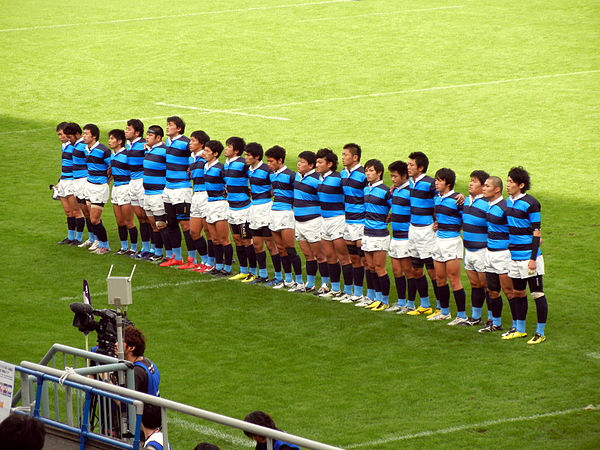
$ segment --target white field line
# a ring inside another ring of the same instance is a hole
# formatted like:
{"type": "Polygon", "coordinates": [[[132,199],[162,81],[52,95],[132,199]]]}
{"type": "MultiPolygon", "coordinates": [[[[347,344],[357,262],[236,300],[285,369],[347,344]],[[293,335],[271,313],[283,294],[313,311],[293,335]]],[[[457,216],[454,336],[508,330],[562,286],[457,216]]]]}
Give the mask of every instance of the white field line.
{"type": "MultiPolygon", "coordinates": [[[[248,439],[243,439],[231,434],[216,430],[207,426],[201,425],[179,418],[169,418],[168,422],[174,424],[201,434],[205,436],[209,436],[229,442],[237,447],[253,448],[254,444],[248,439]]],[[[196,439],[196,441],[200,441],[200,439],[196,439]]]]}
{"type": "MultiPolygon", "coordinates": [[[[132,287],[132,291],[139,291],[144,290],[157,289],[165,287],[173,287],[209,282],[218,281],[218,278],[206,278],[202,279],[192,280],[178,282],[168,283],[160,283],[151,285],[141,286],[136,286],[132,287]]],[[[69,296],[58,298],[62,301],[71,300],[82,300],[82,294],[75,296],[69,296]]],[[[103,291],[99,291],[91,293],[92,298],[103,295],[107,294],[107,290],[103,291]]]]}
{"type": "Polygon", "coordinates": [[[568,414],[575,412],[583,411],[585,409],[580,407],[532,415],[492,420],[473,424],[463,425],[441,429],[416,433],[412,434],[393,436],[386,438],[362,443],[354,444],[344,447],[350,449],[364,447],[372,447],[398,441],[407,440],[435,435],[452,433],[458,431],[515,422],[534,420],[568,414]]]}
{"type": "Polygon", "coordinates": [[[0,33],[5,32],[13,32],[72,27],[111,24],[116,24],[141,21],[148,21],[169,19],[213,15],[258,11],[276,9],[291,8],[331,4],[354,1],[352,0],[327,0],[325,1],[312,2],[293,4],[287,4],[248,8],[198,12],[182,14],[132,18],[111,20],[107,21],[83,22],[78,23],[58,24],[16,28],[0,29],[0,33]]]}
{"type": "Polygon", "coordinates": [[[221,110],[204,108],[192,106],[178,105],[161,102],[157,102],[156,105],[161,106],[166,106],[175,108],[186,109],[204,112],[211,114],[213,113],[217,113],[255,117],[266,119],[278,120],[283,121],[288,121],[292,119],[283,117],[265,116],[265,115],[245,113],[245,112],[229,110],[221,110]]]}
{"type": "Polygon", "coordinates": [[[350,19],[364,17],[368,17],[390,15],[395,15],[409,13],[443,10],[464,8],[464,5],[457,5],[455,6],[451,6],[431,8],[417,9],[396,11],[386,12],[370,13],[353,15],[332,17],[325,17],[310,19],[298,20],[297,23],[301,23],[321,21],[344,19],[350,19]]]}
{"type": "Polygon", "coordinates": [[[600,353],[596,352],[589,352],[585,354],[590,358],[595,359],[600,359],[600,353]]]}
{"type": "MultiPolygon", "coordinates": [[[[575,72],[550,74],[528,77],[524,77],[508,79],[454,85],[440,86],[427,88],[364,94],[345,97],[339,97],[301,101],[259,106],[248,106],[241,108],[228,109],[227,112],[239,112],[245,110],[274,108],[331,102],[354,100],[359,99],[408,94],[473,87],[511,83],[534,80],[572,76],[599,73],[600,70],[577,71],[575,72]]],[[[42,128],[21,130],[8,131],[0,132],[0,135],[3,135],[51,130],[55,127],[42,128]]],[[[122,122],[124,123],[129,119],[98,122],[96,124],[104,124],[122,122]]],[[[148,118],[139,118],[142,120],[165,118],[169,116],[156,116],[148,118]]],[[[201,111],[197,111],[196,114],[208,114],[208,112],[201,111]]]]}

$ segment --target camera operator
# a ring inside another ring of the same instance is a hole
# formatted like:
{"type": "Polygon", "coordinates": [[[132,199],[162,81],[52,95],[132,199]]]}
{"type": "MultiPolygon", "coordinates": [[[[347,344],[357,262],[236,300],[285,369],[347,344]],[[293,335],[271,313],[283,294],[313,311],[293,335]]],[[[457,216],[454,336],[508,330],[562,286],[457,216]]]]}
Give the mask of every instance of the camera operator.
{"type": "Polygon", "coordinates": [[[146,341],[144,336],[140,330],[132,325],[130,325],[124,328],[123,335],[124,359],[134,363],[135,390],[141,392],[156,396],[160,396],[159,389],[160,377],[158,369],[153,362],[144,356],[146,341]]]}

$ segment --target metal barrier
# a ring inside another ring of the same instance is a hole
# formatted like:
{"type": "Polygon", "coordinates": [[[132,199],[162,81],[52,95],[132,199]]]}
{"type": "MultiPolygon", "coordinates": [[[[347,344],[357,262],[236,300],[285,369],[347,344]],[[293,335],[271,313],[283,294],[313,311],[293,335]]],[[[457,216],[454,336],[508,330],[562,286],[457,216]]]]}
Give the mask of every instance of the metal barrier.
{"type": "Polygon", "coordinates": [[[77,433],[80,437],[80,448],[83,450],[88,439],[92,439],[121,448],[135,450],[139,449],[140,441],[141,419],[143,411],[143,402],[109,392],[104,389],[106,383],[98,382],[101,387],[93,387],[65,379],[69,374],[74,372],[66,372],[60,377],[20,366],[15,366],[16,371],[21,373],[23,401],[31,405],[31,378],[35,379],[37,384],[35,398],[32,415],[43,422],[63,430],[77,433]],[[135,408],[135,433],[132,439],[123,440],[112,436],[113,432],[112,412],[110,408],[114,401],[117,401],[135,408]],[[43,397],[49,383],[53,383],[55,392],[59,390],[58,385],[63,386],[65,391],[66,423],[44,417],[39,412],[45,404],[43,397]],[[95,398],[106,399],[101,403],[105,405],[105,420],[103,424],[108,428],[95,433],[94,427],[90,426],[91,418],[92,403],[95,398]],[[79,418],[77,427],[73,425],[72,396],[72,389],[85,395],[81,416],[79,418]]]}
{"type": "MultiPolygon", "coordinates": [[[[86,377],[74,372],[69,372],[29,362],[24,361],[15,369],[22,372],[22,378],[28,374],[25,370],[42,373],[54,377],[53,379],[65,379],[71,382],[97,389],[93,392],[102,391],[105,396],[111,394],[132,401],[132,406],[138,407],[136,401],[154,405],[161,408],[163,424],[162,428],[165,445],[168,441],[168,434],[167,411],[170,410],[238,429],[257,435],[267,437],[267,450],[273,450],[273,440],[280,440],[312,450],[342,450],[341,448],[325,444],[291,434],[253,424],[237,419],[204,410],[166,399],[149,395],[86,377]]],[[[29,390],[23,390],[23,402],[29,404],[29,398],[25,397],[29,394],[29,390]]],[[[40,393],[39,400],[36,396],[35,408],[39,411],[40,406],[38,401],[44,401],[40,393]]],[[[139,435],[139,424],[136,419],[136,435],[139,435]]],[[[40,387],[38,382],[38,392],[40,387]]]]}

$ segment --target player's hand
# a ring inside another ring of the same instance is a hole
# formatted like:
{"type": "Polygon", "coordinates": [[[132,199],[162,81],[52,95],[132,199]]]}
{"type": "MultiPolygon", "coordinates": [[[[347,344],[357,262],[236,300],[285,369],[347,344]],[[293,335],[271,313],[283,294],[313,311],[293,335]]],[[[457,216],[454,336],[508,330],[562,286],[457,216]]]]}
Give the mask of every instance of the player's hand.
{"type": "Polygon", "coordinates": [[[438,229],[438,223],[437,221],[433,223],[432,226],[433,227],[433,231],[437,231],[438,229]]]}
{"type": "Polygon", "coordinates": [[[460,193],[458,193],[455,204],[459,205],[457,206],[461,206],[463,205],[465,201],[465,197],[464,194],[460,193]]]}
{"type": "Polygon", "coordinates": [[[531,271],[535,272],[536,268],[536,261],[534,260],[529,260],[528,265],[528,269],[531,271]]]}

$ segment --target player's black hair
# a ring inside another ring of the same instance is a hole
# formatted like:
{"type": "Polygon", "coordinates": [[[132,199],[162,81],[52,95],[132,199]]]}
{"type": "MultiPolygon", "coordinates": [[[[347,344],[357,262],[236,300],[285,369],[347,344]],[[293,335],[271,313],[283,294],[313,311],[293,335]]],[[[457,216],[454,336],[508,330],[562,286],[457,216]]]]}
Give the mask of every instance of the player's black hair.
{"type": "Polygon", "coordinates": [[[248,143],[245,147],[244,152],[248,153],[254,157],[255,158],[262,159],[264,153],[263,148],[261,144],[254,142],[250,142],[252,143],[248,143]]]}
{"type": "Polygon", "coordinates": [[[180,127],[180,133],[184,135],[185,129],[185,123],[181,117],[177,116],[169,116],[167,119],[167,123],[171,122],[175,124],[179,129],[180,127]]]}
{"type": "Polygon", "coordinates": [[[134,130],[135,132],[139,133],[139,136],[143,136],[144,130],[144,125],[142,121],[138,119],[129,119],[126,124],[127,126],[131,126],[134,130]]]}
{"type": "Polygon", "coordinates": [[[210,138],[207,134],[207,133],[201,130],[197,130],[193,132],[192,132],[190,136],[194,138],[204,145],[210,140],[210,138]]]}
{"type": "Polygon", "coordinates": [[[380,160],[376,159],[370,159],[364,165],[365,169],[371,167],[373,167],[378,174],[383,178],[384,171],[384,167],[382,162],[380,160]]]}
{"type": "Polygon", "coordinates": [[[470,178],[477,178],[480,182],[482,186],[489,177],[489,174],[486,172],[482,170],[475,170],[470,174],[470,178]]]}
{"type": "Polygon", "coordinates": [[[78,134],[82,134],[82,130],[79,124],[74,122],[70,122],[68,125],[68,129],[71,130],[71,129],[75,131],[72,133],[66,133],[69,134],[74,134],[72,135],[78,134]]]}
{"type": "Polygon", "coordinates": [[[353,155],[357,155],[358,157],[358,161],[360,161],[362,152],[361,148],[358,144],[352,143],[348,143],[342,148],[344,149],[348,149],[353,155]]]}
{"type": "Polygon", "coordinates": [[[142,419],[142,423],[146,428],[151,429],[156,429],[161,427],[161,408],[157,406],[151,404],[145,403],[143,409],[142,419]]]}
{"type": "Polygon", "coordinates": [[[149,133],[157,135],[161,137],[161,140],[164,136],[164,132],[163,128],[158,125],[153,125],[148,128],[147,133],[149,133]]]}
{"type": "Polygon", "coordinates": [[[391,163],[388,167],[388,171],[391,172],[396,172],[401,176],[408,177],[407,165],[408,164],[404,162],[399,160],[391,163]]]}
{"type": "Polygon", "coordinates": [[[330,170],[335,171],[337,170],[338,158],[336,154],[331,150],[327,148],[324,148],[317,151],[316,156],[317,159],[324,159],[329,163],[331,161],[332,165],[330,170]]]}
{"type": "Polygon", "coordinates": [[[193,449],[196,450],[219,450],[221,449],[217,446],[213,444],[207,443],[200,443],[193,449]]]}
{"type": "Polygon", "coordinates": [[[423,173],[426,173],[428,168],[429,162],[429,160],[427,156],[422,152],[418,151],[419,152],[413,152],[409,154],[409,159],[414,159],[416,163],[418,168],[421,167],[423,168],[423,173]]]}
{"type": "Polygon", "coordinates": [[[264,155],[268,158],[273,158],[276,160],[281,160],[283,164],[284,161],[285,163],[286,152],[284,148],[280,146],[276,145],[267,150],[264,155]]]}
{"type": "Polygon", "coordinates": [[[446,168],[442,168],[437,171],[435,175],[435,179],[441,180],[445,181],[448,186],[449,186],[452,190],[455,184],[456,178],[455,172],[452,169],[446,168]]]}
{"type": "MultiPolygon", "coordinates": [[[[253,411],[246,416],[244,420],[246,422],[258,425],[275,430],[280,430],[276,426],[273,420],[270,415],[265,412],[261,411],[253,411]]],[[[248,432],[244,430],[244,434],[249,437],[253,437],[253,433],[248,432]]]]}
{"type": "Polygon", "coordinates": [[[205,147],[208,147],[213,153],[217,154],[217,159],[220,156],[224,148],[222,143],[220,141],[216,140],[208,140],[210,141],[206,142],[205,147]]]}
{"type": "Polygon", "coordinates": [[[503,182],[501,178],[496,176],[491,176],[487,179],[490,180],[493,186],[498,188],[499,186],[501,193],[503,190],[503,182]]]}
{"type": "Polygon", "coordinates": [[[15,414],[13,413],[0,423],[0,438],[1,448],[5,450],[20,450],[24,449],[31,450],[40,450],[44,447],[45,435],[45,429],[43,423],[39,420],[33,417],[23,414],[15,414]]]}
{"type": "Polygon", "coordinates": [[[57,124],[56,128],[56,132],[60,131],[61,130],[62,130],[64,134],[64,131],[68,124],[68,122],[64,121],[57,124]]]}
{"type": "Polygon", "coordinates": [[[298,155],[298,159],[304,159],[309,165],[314,167],[314,166],[316,162],[316,156],[314,152],[310,151],[303,151],[298,155]]]}
{"type": "Polygon", "coordinates": [[[521,190],[522,194],[529,190],[531,186],[530,177],[529,173],[521,166],[517,166],[510,169],[508,175],[515,183],[520,184],[524,184],[524,186],[521,190]]]}
{"type": "Polygon", "coordinates": [[[89,130],[92,135],[93,136],[94,136],[96,140],[98,140],[100,132],[98,126],[94,124],[86,124],[83,129],[85,130],[89,130]]]}
{"type": "Polygon", "coordinates": [[[226,141],[226,145],[231,145],[236,155],[241,155],[245,148],[246,144],[243,138],[234,136],[229,138],[226,141]]]}
{"type": "Polygon", "coordinates": [[[114,137],[122,142],[122,144],[125,144],[126,140],[124,131],[120,129],[114,129],[110,131],[109,131],[108,135],[114,137]]]}

